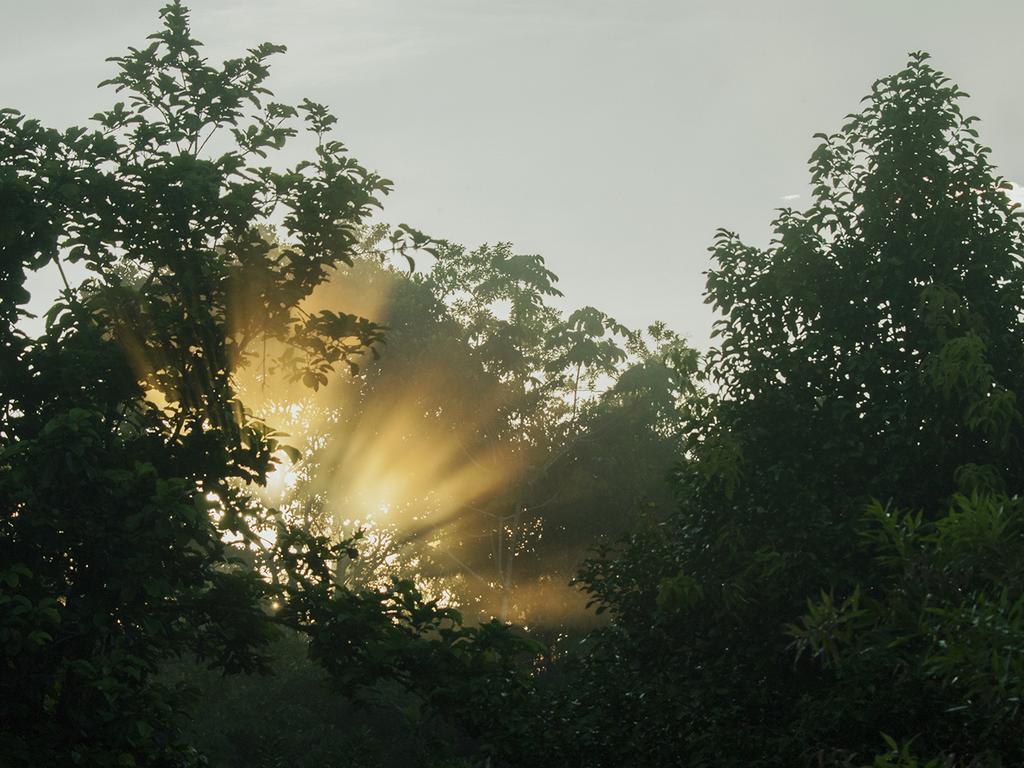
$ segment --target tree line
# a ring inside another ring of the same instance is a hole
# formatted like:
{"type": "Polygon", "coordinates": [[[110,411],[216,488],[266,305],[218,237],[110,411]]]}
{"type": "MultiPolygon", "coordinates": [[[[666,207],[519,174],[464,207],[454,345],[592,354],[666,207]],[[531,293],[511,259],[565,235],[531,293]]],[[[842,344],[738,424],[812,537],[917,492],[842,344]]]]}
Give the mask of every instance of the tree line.
{"type": "Polygon", "coordinates": [[[50,129],[12,109],[0,110],[0,759],[11,766],[367,765],[500,766],[1008,766],[1020,764],[1024,629],[1021,415],[1016,389],[1024,371],[1023,226],[955,85],[917,52],[902,71],[876,81],[860,107],[810,157],[811,205],[777,212],[770,246],[756,249],[725,229],[715,233],[705,295],[718,314],[713,349],[702,357],[663,324],[630,330],[596,308],[558,309],[557,278],[542,259],[502,243],[472,248],[434,239],[410,226],[373,223],[392,182],[364,168],[333,135],[335,116],[322,104],[280,104],[268,89],[269,60],[284,48],[264,43],[216,67],[205,59],[178,2],[161,9],[162,30],[114,61],[117,103],[86,128],[50,129]],[[32,272],[53,267],[65,283],[38,336],[23,331],[32,272]],[[297,141],[310,159],[281,169],[274,154],[297,141]],[[67,263],[88,275],[72,285],[67,263]]]}

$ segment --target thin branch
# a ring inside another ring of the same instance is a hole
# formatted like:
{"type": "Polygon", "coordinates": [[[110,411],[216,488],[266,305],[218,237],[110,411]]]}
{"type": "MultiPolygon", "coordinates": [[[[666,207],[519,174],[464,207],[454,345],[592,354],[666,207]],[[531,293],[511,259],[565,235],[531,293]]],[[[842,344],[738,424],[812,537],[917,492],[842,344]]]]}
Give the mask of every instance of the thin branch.
{"type": "Polygon", "coordinates": [[[58,269],[60,276],[67,291],[71,294],[72,290],[62,265],[62,261],[58,252],[54,257],[54,261],[58,269]]]}

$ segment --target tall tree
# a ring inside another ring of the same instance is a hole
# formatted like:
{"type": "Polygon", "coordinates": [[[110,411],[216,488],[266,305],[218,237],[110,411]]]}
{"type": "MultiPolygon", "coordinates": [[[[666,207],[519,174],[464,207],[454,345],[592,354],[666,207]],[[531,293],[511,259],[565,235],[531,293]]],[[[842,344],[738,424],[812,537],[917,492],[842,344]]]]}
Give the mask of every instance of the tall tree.
{"type": "MultiPolygon", "coordinates": [[[[964,540],[948,535],[948,548],[918,560],[909,554],[943,530],[954,530],[944,511],[955,493],[1021,492],[1023,424],[1017,402],[1024,365],[1024,230],[961,102],[964,93],[915,53],[905,70],[875,83],[863,106],[835,135],[824,135],[810,162],[814,199],[807,211],[781,210],[768,249],[749,247],[728,231],[718,232],[706,296],[721,314],[708,367],[714,393],[695,404],[688,432],[689,461],[679,473],[683,506],[671,527],[636,536],[626,556],[592,564],[584,574],[597,600],[618,614],[608,647],[630,655],[630,668],[640,669],[630,725],[652,738],[673,729],[696,765],[791,765],[815,759],[831,764],[870,759],[880,734],[899,719],[901,735],[927,734],[918,746],[934,753],[983,755],[986,736],[960,716],[953,678],[930,675],[928,640],[907,646],[907,656],[885,651],[888,642],[951,635],[903,621],[930,616],[927,590],[902,593],[917,567],[935,569],[934,594],[956,595],[963,573],[948,566],[951,551],[964,552],[964,540]],[[937,528],[902,537],[901,582],[893,583],[893,539],[878,531],[887,515],[863,516],[872,497],[881,503],[872,509],[921,508],[937,528]],[[823,669],[803,654],[794,665],[791,644],[826,655],[867,625],[886,628],[872,633],[870,666],[823,669]],[[784,625],[804,613],[810,597],[812,613],[787,634],[784,625]],[[861,547],[862,535],[890,542],[877,549],[861,547]],[[724,758],[719,751],[731,739],[736,746],[724,758]]],[[[979,531],[992,529],[997,500],[966,505],[979,531]]],[[[980,605],[995,616],[999,576],[989,569],[980,605]]],[[[1009,612],[1018,595],[1015,578],[1004,606],[1009,612]]],[[[962,616],[971,607],[951,600],[946,607],[962,616]]],[[[1002,741],[1003,758],[1013,762],[1014,748],[1002,741]]],[[[1004,719],[1000,739],[1013,730],[1004,719]]],[[[1017,626],[1008,612],[1002,626],[1017,626]]]]}
{"type": "MultiPolygon", "coordinates": [[[[297,108],[273,101],[266,85],[269,57],[285,49],[265,43],[215,68],[201,55],[184,7],[175,1],[161,10],[163,27],[146,46],[114,59],[118,74],[107,82],[126,98],[95,117],[96,128],[48,129],[12,110],[0,112],[0,278],[0,516],[0,761],[7,765],[181,765],[190,754],[176,736],[185,692],[163,686],[153,674],[165,660],[187,653],[227,672],[262,669],[266,644],[280,623],[312,634],[312,648],[349,683],[417,665],[440,691],[436,674],[456,668],[485,629],[462,632],[457,615],[438,610],[406,583],[382,592],[354,593],[337,584],[336,567],[354,554],[350,546],[297,526],[253,493],[279,462],[280,436],[238,396],[238,375],[268,339],[285,349],[278,363],[309,388],[322,387],[335,372],[347,374],[382,337],[378,325],[333,307],[310,312],[303,303],[335,268],[352,263],[363,223],[391,184],[355,161],[329,133],[335,119],[323,106],[304,100],[297,108]],[[65,276],[65,289],[48,314],[43,335],[30,339],[21,329],[27,272],[52,264],[65,276]],[[312,158],[288,169],[275,169],[266,158],[300,134],[295,122],[305,123],[312,158]],[[88,276],[79,286],[67,281],[64,263],[79,264],[88,276]],[[408,645],[427,633],[440,642],[419,651],[408,645]],[[265,236],[270,221],[281,222],[281,243],[265,236]]],[[[389,238],[391,250],[404,254],[428,243],[422,235],[402,226],[389,238]]],[[[506,635],[494,628],[487,641],[498,646],[506,635]]]]}

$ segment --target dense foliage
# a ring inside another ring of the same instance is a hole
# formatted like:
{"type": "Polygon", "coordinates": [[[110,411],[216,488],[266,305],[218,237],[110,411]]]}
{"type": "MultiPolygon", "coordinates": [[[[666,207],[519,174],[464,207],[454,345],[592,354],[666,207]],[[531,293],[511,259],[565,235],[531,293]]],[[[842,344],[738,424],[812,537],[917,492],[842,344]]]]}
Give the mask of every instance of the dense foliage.
{"type": "Polygon", "coordinates": [[[391,183],[360,166],[330,134],[335,118],[320,104],[277,104],[265,87],[272,44],[213,68],[200,54],[183,6],[172,2],[150,44],[117,59],[112,85],[126,100],[95,116],[96,129],[50,130],[10,109],[0,113],[0,764],[16,766],[352,765],[713,766],[1010,766],[1024,763],[1021,698],[1024,681],[1024,425],[1016,391],[1024,376],[1024,229],[961,101],[964,94],[917,53],[902,72],[878,81],[857,112],[811,155],[812,205],[779,212],[769,248],[752,248],[724,229],[716,236],[706,298],[718,310],[717,345],[704,360],[662,324],[637,333],[596,309],[558,310],[556,278],[540,256],[519,254],[506,244],[469,249],[370,221],[391,183]],[[65,284],[38,337],[23,330],[31,273],[55,269],[65,284]],[[595,612],[582,619],[556,590],[572,578],[595,612]],[[311,160],[281,170],[273,153],[304,140],[311,160]],[[381,260],[423,255],[411,274],[381,260]],[[504,619],[529,621],[534,638],[504,619]]]}
{"type": "MultiPolygon", "coordinates": [[[[187,690],[165,686],[153,676],[164,662],[187,653],[229,674],[265,667],[265,647],[281,625],[309,633],[311,652],[347,686],[391,677],[462,705],[464,699],[436,681],[450,672],[455,687],[496,675],[504,679],[521,642],[500,624],[463,628],[457,612],[441,609],[404,580],[377,591],[351,591],[332,578],[340,563],[355,555],[352,545],[296,526],[252,493],[276,466],[281,437],[239,398],[236,381],[258,341],[275,340],[287,348],[278,363],[305,386],[320,387],[340,367],[346,374],[380,338],[382,329],[362,317],[327,309],[310,314],[300,305],[338,264],[352,263],[364,220],[391,184],[360,166],[327,133],[335,118],[308,100],[296,108],[268,100],[266,59],[281,49],[266,44],[215,69],[201,58],[180,4],[162,10],[164,27],[147,46],[115,60],[120,73],[109,83],[128,98],[95,117],[99,128],[53,131],[8,109],[0,117],[0,197],[3,201],[2,393],[0,634],[3,652],[0,686],[0,759],[13,765],[180,765],[191,753],[178,737],[187,690]],[[43,335],[31,339],[20,329],[26,272],[50,264],[65,276],[64,261],[84,267],[88,278],[65,290],[49,312],[43,335]],[[312,159],[284,171],[257,163],[299,133],[292,123],[301,116],[314,140],[312,159]],[[276,215],[288,245],[273,248],[262,227],[276,215]],[[468,657],[490,652],[490,663],[470,670],[468,657]]],[[[430,244],[410,228],[398,228],[389,240],[401,254],[430,244]]]]}
{"type": "Polygon", "coordinates": [[[317,300],[325,303],[344,296],[362,296],[368,313],[388,327],[386,353],[363,366],[359,374],[316,392],[301,393],[278,382],[254,381],[251,389],[267,394],[268,410],[291,422],[285,428],[303,447],[303,461],[290,468],[286,483],[274,483],[283,507],[318,529],[337,533],[363,526],[362,557],[345,572],[351,581],[380,579],[385,571],[413,573],[468,607],[535,625],[541,616],[556,622],[582,604],[567,584],[589,547],[622,533],[635,517],[671,507],[668,473],[680,456],[681,421],[677,406],[690,383],[697,356],[680,338],[658,324],[642,334],[628,330],[591,306],[565,313],[548,304],[555,279],[538,256],[515,255],[507,243],[468,250],[443,242],[433,267],[410,275],[372,257],[358,258],[354,267],[333,277],[317,300]]]}
{"type": "Polygon", "coordinates": [[[634,535],[620,558],[593,563],[585,572],[588,589],[618,617],[592,665],[616,686],[632,678],[631,709],[624,730],[599,733],[612,746],[630,738],[666,765],[866,765],[883,745],[880,734],[913,742],[914,751],[954,764],[1016,765],[1021,759],[1017,672],[1019,658],[1021,427],[1017,390],[1024,363],[1022,225],[958,101],[964,95],[918,53],[904,71],[875,83],[862,111],[822,142],[810,160],[815,202],[805,211],[781,210],[772,245],[766,251],[743,245],[733,233],[719,232],[706,296],[723,315],[707,368],[715,394],[690,401],[689,462],[679,471],[680,507],[671,527],[634,535]],[[668,758],[661,748],[668,733],[680,752],[668,758]]]}

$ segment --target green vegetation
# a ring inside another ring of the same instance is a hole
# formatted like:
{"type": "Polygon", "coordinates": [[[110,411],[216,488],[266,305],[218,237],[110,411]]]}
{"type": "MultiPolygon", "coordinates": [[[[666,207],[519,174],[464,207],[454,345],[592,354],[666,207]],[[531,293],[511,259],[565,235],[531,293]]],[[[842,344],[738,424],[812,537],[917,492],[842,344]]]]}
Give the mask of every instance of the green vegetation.
{"type": "Polygon", "coordinates": [[[12,110],[0,110],[0,758],[2,766],[797,766],[1020,766],[1024,664],[1024,426],[1016,389],[1024,378],[1024,230],[954,85],[917,53],[903,71],[877,82],[856,113],[811,156],[812,205],[779,212],[767,250],[719,230],[705,295],[719,313],[716,347],[703,359],[661,323],[637,332],[592,307],[560,311],[555,276],[540,258],[501,244],[471,249],[372,220],[392,184],[361,166],[331,134],[336,119],[318,103],[278,104],[266,88],[269,58],[284,49],[264,43],[218,68],[203,59],[181,4],[169,4],[149,45],[114,60],[120,101],[86,129],[50,130],[12,110]],[[30,273],[56,268],[65,284],[37,338],[22,329],[30,273]],[[274,154],[292,142],[308,150],[309,160],[282,170],[274,154]]]}

